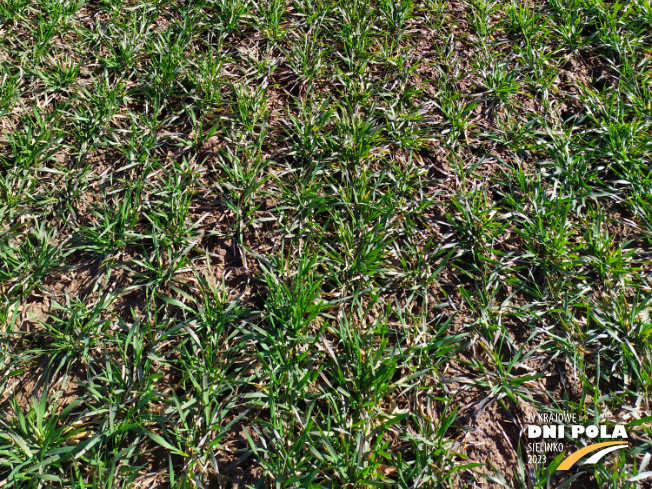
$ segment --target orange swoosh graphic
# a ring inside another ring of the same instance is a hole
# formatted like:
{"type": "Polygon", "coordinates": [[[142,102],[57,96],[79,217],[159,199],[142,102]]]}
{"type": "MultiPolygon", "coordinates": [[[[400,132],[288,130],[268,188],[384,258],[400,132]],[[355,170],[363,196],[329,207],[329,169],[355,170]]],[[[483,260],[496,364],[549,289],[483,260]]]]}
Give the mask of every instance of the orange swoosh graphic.
{"type": "Polygon", "coordinates": [[[605,447],[621,444],[628,443],[621,441],[617,441],[613,442],[606,442],[594,444],[585,447],[575,452],[569,456],[558,466],[557,471],[564,471],[570,469],[572,465],[585,455],[591,452],[600,448],[605,447]]]}

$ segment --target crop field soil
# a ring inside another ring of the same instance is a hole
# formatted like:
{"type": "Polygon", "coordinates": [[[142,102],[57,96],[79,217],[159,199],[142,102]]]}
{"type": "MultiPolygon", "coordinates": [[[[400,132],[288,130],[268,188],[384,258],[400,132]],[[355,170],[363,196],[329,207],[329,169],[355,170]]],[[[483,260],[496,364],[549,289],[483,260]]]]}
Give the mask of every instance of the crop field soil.
{"type": "Polygon", "coordinates": [[[394,488],[635,489],[652,487],[652,319],[652,0],[565,0],[0,0],[0,488],[394,488]],[[570,425],[627,430],[626,446],[595,462],[557,471],[563,459],[585,446],[613,439],[571,435],[570,425]],[[528,430],[536,418],[567,426],[563,439],[535,439],[528,430]]]}

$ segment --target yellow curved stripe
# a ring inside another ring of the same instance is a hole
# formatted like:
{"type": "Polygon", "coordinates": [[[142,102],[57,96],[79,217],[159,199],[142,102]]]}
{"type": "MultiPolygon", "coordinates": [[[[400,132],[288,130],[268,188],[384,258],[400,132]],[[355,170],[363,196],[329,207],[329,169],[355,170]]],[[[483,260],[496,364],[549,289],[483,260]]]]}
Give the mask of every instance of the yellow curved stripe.
{"type": "Polygon", "coordinates": [[[562,471],[570,469],[577,461],[585,455],[600,448],[605,447],[627,443],[622,441],[616,441],[612,442],[605,442],[593,444],[585,447],[575,452],[569,456],[558,466],[557,471],[562,471]]]}

